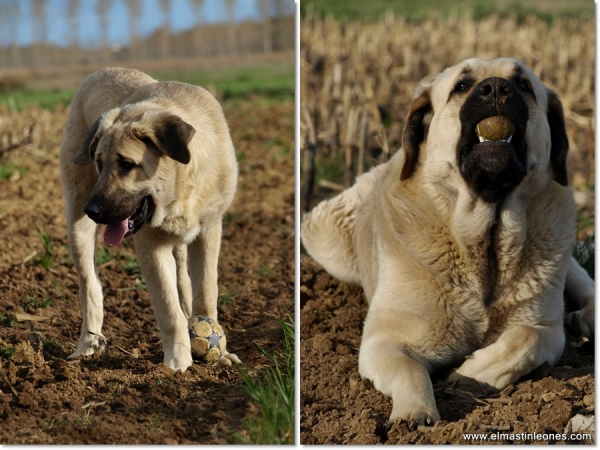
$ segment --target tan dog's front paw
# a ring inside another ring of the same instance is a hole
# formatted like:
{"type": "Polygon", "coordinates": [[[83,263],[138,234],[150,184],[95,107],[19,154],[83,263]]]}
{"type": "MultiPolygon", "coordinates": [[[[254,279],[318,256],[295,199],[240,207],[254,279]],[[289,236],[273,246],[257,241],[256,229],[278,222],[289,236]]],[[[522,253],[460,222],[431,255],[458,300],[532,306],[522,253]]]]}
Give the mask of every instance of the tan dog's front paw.
{"type": "Polygon", "coordinates": [[[185,372],[193,363],[192,359],[191,352],[182,352],[178,355],[167,355],[165,352],[164,363],[175,372],[185,372]]]}
{"type": "Polygon", "coordinates": [[[176,337],[172,339],[165,338],[163,341],[163,351],[164,355],[163,362],[176,372],[185,372],[193,363],[191,350],[187,330],[186,333],[178,338],[176,337]]]}
{"type": "Polygon", "coordinates": [[[105,350],[108,340],[103,336],[98,334],[87,332],[83,332],[78,344],[77,350],[66,358],[73,359],[80,356],[88,356],[95,353],[100,354],[105,350]]]}
{"type": "Polygon", "coordinates": [[[218,361],[218,364],[222,366],[231,366],[233,362],[234,363],[238,364],[242,364],[241,360],[234,354],[225,351],[218,361]]]}

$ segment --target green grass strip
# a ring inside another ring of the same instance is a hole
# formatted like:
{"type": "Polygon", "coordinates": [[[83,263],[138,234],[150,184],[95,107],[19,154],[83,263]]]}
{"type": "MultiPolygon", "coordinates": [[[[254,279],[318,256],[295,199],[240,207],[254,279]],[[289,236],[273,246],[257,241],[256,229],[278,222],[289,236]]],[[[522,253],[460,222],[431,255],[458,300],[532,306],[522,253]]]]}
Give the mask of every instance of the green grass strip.
{"type": "Polygon", "coordinates": [[[294,444],[294,399],[295,395],[294,380],[295,336],[293,319],[289,315],[286,321],[279,319],[284,332],[284,349],[271,353],[261,346],[256,344],[266,357],[272,362],[273,366],[260,371],[257,377],[251,377],[242,368],[238,367],[244,383],[243,388],[260,407],[261,416],[250,416],[245,419],[247,435],[235,434],[232,438],[232,443],[241,444],[265,444],[269,445],[294,444]]]}

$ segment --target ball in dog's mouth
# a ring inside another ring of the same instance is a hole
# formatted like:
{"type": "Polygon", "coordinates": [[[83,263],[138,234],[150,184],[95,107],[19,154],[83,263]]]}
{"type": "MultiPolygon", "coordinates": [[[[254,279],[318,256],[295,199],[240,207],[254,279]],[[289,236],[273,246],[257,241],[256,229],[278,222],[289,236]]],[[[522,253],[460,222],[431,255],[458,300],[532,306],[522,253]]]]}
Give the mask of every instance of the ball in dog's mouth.
{"type": "Polygon", "coordinates": [[[485,202],[496,202],[505,196],[524,179],[527,173],[526,162],[525,124],[502,115],[492,115],[471,123],[461,140],[459,157],[461,166],[461,174],[470,186],[485,202]]]}
{"type": "Polygon", "coordinates": [[[475,131],[479,142],[472,146],[472,151],[470,156],[473,162],[487,174],[488,181],[493,184],[499,179],[503,182],[509,181],[510,183],[519,182],[525,176],[526,172],[525,168],[518,158],[511,142],[516,131],[516,125],[512,120],[504,116],[496,115],[484,119],[477,123],[475,131]]]}
{"type": "Polygon", "coordinates": [[[154,209],[154,205],[150,196],[146,196],[141,201],[139,205],[131,215],[125,219],[117,223],[107,225],[104,234],[104,241],[107,246],[118,246],[126,236],[136,233],[151,216],[154,209]]]}
{"type": "Polygon", "coordinates": [[[516,130],[516,126],[514,122],[506,116],[496,115],[481,120],[476,126],[476,133],[479,138],[480,142],[493,141],[497,141],[501,140],[510,143],[511,140],[516,130]]]}

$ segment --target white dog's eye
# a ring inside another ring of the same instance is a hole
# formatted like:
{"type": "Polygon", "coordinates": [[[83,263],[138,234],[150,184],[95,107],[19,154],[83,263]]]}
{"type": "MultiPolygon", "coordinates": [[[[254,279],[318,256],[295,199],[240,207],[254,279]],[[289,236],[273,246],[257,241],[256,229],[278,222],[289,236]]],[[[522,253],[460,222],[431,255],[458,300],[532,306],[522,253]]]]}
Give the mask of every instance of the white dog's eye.
{"type": "Polygon", "coordinates": [[[519,90],[523,92],[532,92],[531,86],[530,85],[528,81],[524,79],[521,79],[516,82],[516,85],[519,90]]]}
{"type": "Polygon", "coordinates": [[[458,93],[465,92],[469,90],[472,84],[473,83],[469,80],[460,80],[455,86],[453,90],[453,93],[458,93]]]}

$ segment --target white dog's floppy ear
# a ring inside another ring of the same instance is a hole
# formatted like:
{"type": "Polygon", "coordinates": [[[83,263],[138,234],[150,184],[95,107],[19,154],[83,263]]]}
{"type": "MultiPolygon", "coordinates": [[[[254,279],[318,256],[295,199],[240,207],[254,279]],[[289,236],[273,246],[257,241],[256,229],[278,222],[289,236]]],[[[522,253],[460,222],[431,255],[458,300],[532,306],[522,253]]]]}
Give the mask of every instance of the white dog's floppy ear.
{"type": "Polygon", "coordinates": [[[86,133],[84,137],[82,148],[77,152],[73,158],[73,162],[78,165],[84,165],[89,163],[93,160],[97,147],[100,137],[97,132],[101,122],[102,117],[100,117],[90,126],[86,133]]]}
{"type": "Polygon", "coordinates": [[[547,115],[551,136],[551,146],[550,159],[555,181],[564,186],[568,186],[568,179],[566,166],[566,162],[569,146],[562,105],[557,95],[552,90],[547,89],[548,106],[547,115]]]}
{"type": "Polygon", "coordinates": [[[415,169],[419,156],[419,149],[420,145],[426,138],[429,124],[431,120],[432,110],[432,106],[429,89],[430,85],[427,85],[426,88],[418,87],[416,91],[419,95],[413,102],[408,114],[402,137],[402,147],[405,156],[400,179],[403,181],[411,177],[415,169]]]}
{"type": "Polygon", "coordinates": [[[195,133],[195,129],[176,115],[163,111],[155,112],[145,112],[134,125],[132,132],[135,137],[139,139],[151,148],[181,163],[186,164],[190,162],[191,157],[188,145],[195,133]]]}

